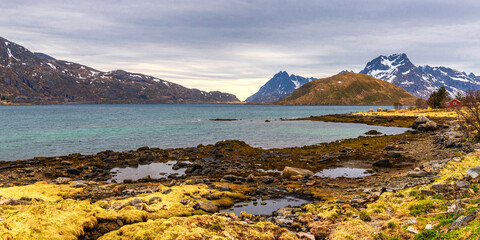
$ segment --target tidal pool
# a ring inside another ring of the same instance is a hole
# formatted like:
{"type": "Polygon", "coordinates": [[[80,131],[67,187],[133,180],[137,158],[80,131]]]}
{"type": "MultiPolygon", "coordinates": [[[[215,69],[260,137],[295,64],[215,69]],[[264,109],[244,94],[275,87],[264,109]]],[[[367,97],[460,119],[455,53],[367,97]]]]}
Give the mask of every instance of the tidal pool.
{"type": "Polygon", "coordinates": [[[343,177],[348,178],[358,178],[373,175],[373,173],[366,172],[372,169],[356,168],[343,167],[341,168],[325,169],[321,171],[314,174],[314,176],[322,177],[335,178],[343,177]]]}
{"type": "Polygon", "coordinates": [[[114,180],[117,182],[122,182],[126,179],[131,179],[134,181],[150,176],[153,179],[157,179],[166,178],[172,174],[176,174],[177,176],[181,176],[185,175],[186,168],[181,168],[177,170],[172,169],[173,165],[177,163],[177,161],[169,161],[164,163],[160,163],[156,162],[144,165],[138,165],[138,167],[113,168],[110,173],[114,176],[108,181],[110,182],[114,180]]]}
{"type": "Polygon", "coordinates": [[[295,197],[287,196],[288,197],[274,199],[264,200],[258,198],[254,201],[239,203],[235,204],[232,208],[219,211],[224,212],[234,213],[239,216],[243,210],[247,213],[255,215],[269,215],[281,208],[285,207],[290,205],[290,206],[294,207],[309,203],[309,201],[295,197]],[[260,203],[264,202],[267,204],[263,205],[260,203]],[[256,201],[257,205],[254,204],[256,201]]]}

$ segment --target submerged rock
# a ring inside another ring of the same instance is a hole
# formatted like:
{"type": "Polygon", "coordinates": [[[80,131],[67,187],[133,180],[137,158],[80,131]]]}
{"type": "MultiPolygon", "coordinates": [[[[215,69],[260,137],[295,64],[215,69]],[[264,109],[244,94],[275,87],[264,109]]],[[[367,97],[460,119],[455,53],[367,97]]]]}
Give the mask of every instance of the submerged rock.
{"type": "Polygon", "coordinates": [[[283,171],[283,177],[289,179],[295,180],[301,178],[308,178],[312,176],[313,176],[313,172],[309,170],[305,169],[289,167],[285,167],[283,171]]]}

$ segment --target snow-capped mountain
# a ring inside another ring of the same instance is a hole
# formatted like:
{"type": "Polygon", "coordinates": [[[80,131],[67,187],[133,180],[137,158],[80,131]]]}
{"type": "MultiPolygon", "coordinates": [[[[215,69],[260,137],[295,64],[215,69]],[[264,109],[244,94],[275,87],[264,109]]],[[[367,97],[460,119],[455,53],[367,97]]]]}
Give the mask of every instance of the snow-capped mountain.
{"type": "Polygon", "coordinates": [[[293,74],[289,75],[286,71],[281,71],[276,74],[265,84],[259,89],[259,91],[246,99],[246,102],[257,102],[268,103],[275,102],[282,99],[306,83],[314,80],[317,78],[308,78],[297,76],[293,74]]]}
{"type": "Polygon", "coordinates": [[[210,103],[239,101],[234,95],[215,91],[209,92],[187,88],[177,84],[150,76],[118,70],[103,72],[81,64],[59,60],[42,53],[34,53],[23,47],[0,37],[0,96],[8,101],[26,103],[62,103],[66,102],[87,103],[210,103]]]}
{"type": "Polygon", "coordinates": [[[445,67],[416,66],[408,59],[407,54],[394,54],[387,57],[382,55],[370,61],[360,73],[367,74],[376,78],[381,79],[401,87],[416,96],[422,98],[428,98],[432,92],[443,86],[446,88],[450,95],[454,96],[458,92],[463,93],[469,89],[475,90],[480,89],[480,77],[475,76],[473,73],[469,74],[445,67]]]}

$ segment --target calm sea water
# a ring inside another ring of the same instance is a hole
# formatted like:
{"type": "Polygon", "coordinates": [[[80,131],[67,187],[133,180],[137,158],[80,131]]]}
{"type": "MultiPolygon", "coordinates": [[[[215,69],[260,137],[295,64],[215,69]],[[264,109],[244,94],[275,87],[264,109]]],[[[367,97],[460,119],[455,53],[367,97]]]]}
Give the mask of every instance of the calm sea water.
{"type": "Polygon", "coordinates": [[[131,150],[143,146],[166,148],[191,147],[200,144],[209,144],[228,139],[242,140],[253,146],[267,148],[309,145],[341,139],[356,137],[373,128],[385,134],[396,134],[406,130],[402,128],[393,128],[355,124],[300,121],[280,121],[279,118],[293,118],[347,112],[364,111],[379,106],[292,106],[234,105],[160,105],[56,105],[34,106],[0,106],[0,160],[14,160],[31,158],[35,156],[55,156],[76,153],[90,154],[109,149],[117,151],[131,150]],[[240,121],[224,122],[208,121],[215,118],[228,118],[243,119],[240,121]],[[265,122],[268,118],[272,122],[265,122]]]}

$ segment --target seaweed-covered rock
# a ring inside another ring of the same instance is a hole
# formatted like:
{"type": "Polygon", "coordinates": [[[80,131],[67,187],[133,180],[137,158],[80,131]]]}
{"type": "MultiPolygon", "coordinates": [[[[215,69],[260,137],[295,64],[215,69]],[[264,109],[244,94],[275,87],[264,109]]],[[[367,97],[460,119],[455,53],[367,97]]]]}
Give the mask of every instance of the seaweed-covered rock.
{"type": "Polygon", "coordinates": [[[313,176],[313,172],[309,170],[305,169],[289,167],[285,167],[283,171],[283,177],[288,179],[292,179],[307,178],[313,176]]]}

